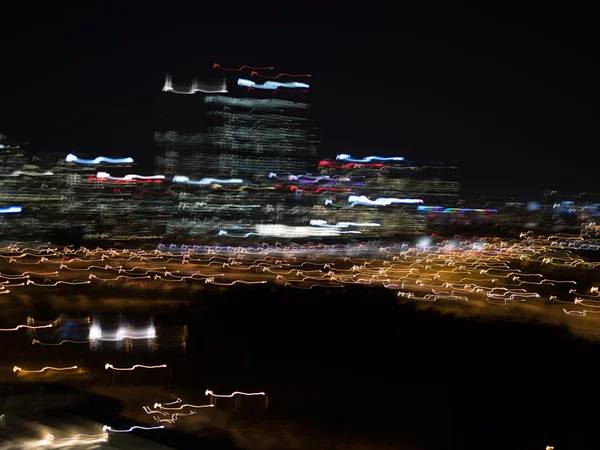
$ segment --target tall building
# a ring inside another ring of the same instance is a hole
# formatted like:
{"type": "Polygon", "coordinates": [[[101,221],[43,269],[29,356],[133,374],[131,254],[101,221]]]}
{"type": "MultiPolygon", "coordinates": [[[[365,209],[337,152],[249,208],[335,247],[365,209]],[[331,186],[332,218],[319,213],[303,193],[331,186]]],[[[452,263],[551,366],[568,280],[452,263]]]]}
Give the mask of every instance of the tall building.
{"type": "Polygon", "coordinates": [[[179,184],[179,200],[174,219],[167,224],[167,235],[215,236],[222,232],[253,233],[256,225],[272,225],[284,221],[294,223],[300,213],[294,193],[282,191],[268,174],[304,174],[316,166],[316,132],[310,121],[309,88],[310,75],[305,74],[294,76],[278,73],[269,68],[244,67],[232,70],[214,66],[216,81],[200,81],[196,79],[185,85],[179,84],[168,74],[158,106],[158,128],[155,134],[155,141],[159,150],[156,167],[158,171],[179,184]]]}
{"type": "MultiPolygon", "coordinates": [[[[284,173],[305,173],[315,163],[317,142],[315,130],[310,121],[310,106],[308,100],[310,86],[309,82],[286,81],[290,76],[278,77],[278,73],[272,70],[256,70],[250,67],[244,67],[237,70],[227,70],[215,65],[216,75],[222,77],[219,81],[202,83],[195,79],[188,85],[178,85],[168,74],[159,104],[159,128],[154,135],[159,152],[157,166],[166,176],[183,175],[191,178],[212,176],[217,177],[240,177],[253,181],[264,180],[269,172],[284,173]]],[[[306,73],[292,79],[310,80],[306,73]]]]}

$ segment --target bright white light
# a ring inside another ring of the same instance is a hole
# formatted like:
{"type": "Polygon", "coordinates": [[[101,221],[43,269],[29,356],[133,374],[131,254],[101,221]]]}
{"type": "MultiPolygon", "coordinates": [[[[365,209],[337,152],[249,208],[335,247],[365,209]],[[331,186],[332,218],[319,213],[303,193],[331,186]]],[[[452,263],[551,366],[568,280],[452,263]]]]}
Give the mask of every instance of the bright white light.
{"type": "Polygon", "coordinates": [[[244,79],[238,79],[237,85],[245,87],[259,89],[271,90],[275,90],[281,87],[286,88],[303,88],[307,89],[310,87],[307,83],[293,82],[285,82],[267,81],[262,84],[258,84],[250,80],[244,79]]]}
{"type": "Polygon", "coordinates": [[[147,332],[147,336],[149,339],[153,339],[156,338],[156,330],[154,326],[152,325],[148,328],[147,332]]]}
{"type": "Polygon", "coordinates": [[[381,224],[368,222],[363,223],[357,222],[339,222],[335,225],[326,223],[327,221],[319,219],[313,219],[309,221],[311,226],[317,226],[331,228],[347,228],[351,226],[362,227],[360,226],[379,227],[381,224]]]}
{"type": "Polygon", "coordinates": [[[119,340],[123,340],[127,333],[127,330],[123,327],[119,327],[116,334],[116,339],[119,340]]]}
{"type": "Polygon", "coordinates": [[[428,247],[431,243],[431,239],[427,237],[425,237],[420,239],[417,245],[417,247],[419,247],[423,248],[428,247]]]}
{"type": "Polygon", "coordinates": [[[89,340],[97,340],[102,338],[102,332],[101,328],[97,325],[93,324],[90,328],[89,336],[89,340]]]}
{"type": "Polygon", "coordinates": [[[203,178],[199,181],[191,181],[188,177],[180,175],[175,175],[172,181],[176,183],[186,183],[192,185],[197,185],[220,184],[241,184],[245,182],[241,179],[236,178],[228,179],[203,178]]]}
{"type": "Polygon", "coordinates": [[[245,79],[240,79],[239,78],[238,83],[239,86],[250,87],[254,86],[255,84],[253,81],[245,79]]]}
{"type": "Polygon", "coordinates": [[[173,88],[171,76],[170,74],[166,74],[165,85],[164,83],[163,91],[166,92],[173,91],[173,88]]]}
{"type": "Polygon", "coordinates": [[[388,206],[392,204],[410,204],[423,203],[423,199],[401,198],[378,198],[375,200],[371,200],[365,196],[350,195],[348,198],[348,203],[352,203],[356,204],[374,206],[388,206]]]}
{"type": "Polygon", "coordinates": [[[328,221],[316,219],[312,219],[311,221],[310,219],[310,225],[315,226],[319,226],[326,225],[328,221]]]}
{"type": "Polygon", "coordinates": [[[255,228],[256,233],[263,236],[271,236],[295,238],[326,236],[338,236],[341,234],[360,234],[360,231],[341,231],[337,229],[306,226],[289,226],[278,224],[269,225],[256,225],[255,228]]]}
{"type": "Polygon", "coordinates": [[[96,178],[100,179],[117,180],[130,181],[135,179],[144,180],[161,180],[165,179],[165,175],[144,176],[132,174],[125,175],[124,177],[112,177],[109,173],[105,172],[97,172],[96,178]]]}

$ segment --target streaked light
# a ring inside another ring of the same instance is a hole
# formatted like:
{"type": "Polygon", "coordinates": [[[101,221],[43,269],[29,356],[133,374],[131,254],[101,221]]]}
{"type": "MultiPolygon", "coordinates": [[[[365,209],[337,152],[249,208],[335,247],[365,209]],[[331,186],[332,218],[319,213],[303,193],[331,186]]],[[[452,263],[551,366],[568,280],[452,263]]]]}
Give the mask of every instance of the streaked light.
{"type": "Polygon", "coordinates": [[[400,156],[396,157],[368,156],[364,158],[360,159],[356,159],[351,157],[351,155],[347,154],[339,154],[336,156],[336,160],[340,160],[344,161],[360,163],[367,163],[375,160],[378,161],[403,161],[406,159],[400,156]]]}
{"type": "Polygon", "coordinates": [[[403,199],[395,198],[378,198],[375,200],[371,200],[365,196],[352,195],[348,197],[348,203],[352,203],[357,204],[373,206],[388,206],[392,204],[410,204],[423,203],[423,200],[421,199],[401,198],[403,199]]]}
{"type": "Polygon", "coordinates": [[[117,371],[132,371],[138,368],[153,369],[166,368],[167,366],[166,364],[150,366],[148,365],[137,364],[129,368],[117,368],[112,365],[113,364],[107,363],[106,362],[105,367],[106,370],[111,369],[117,371]]]}
{"type": "Polygon", "coordinates": [[[11,207],[1,208],[0,209],[0,214],[6,214],[21,213],[22,211],[22,207],[20,206],[9,206],[11,207]]]}
{"type": "Polygon", "coordinates": [[[279,88],[302,89],[307,89],[310,87],[307,83],[293,82],[285,82],[267,81],[262,84],[258,84],[255,82],[250,80],[239,78],[237,84],[240,86],[246,87],[254,89],[269,90],[275,90],[279,88]]]}
{"type": "Polygon", "coordinates": [[[100,179],[104,179],[116,181],[121,181],[144,180],[161,180],[165,179],[165,175],[144,176],[132,174],[125,175],[124,177],[112,177],[109,173],[105,172],[97,172],[96,178],[100,179]]]}
{"type": "Polygon", "coordinates": [[[164,426],[147,427],[139,426],[133,426],[128,429],[120,430],[114,429],[111,427],[106,425],[102,428],[104,432],[127,433],[131,432],[136,429],[145,430],[153,430],[164,429],[164,426]]]}
{"type": "Polygon", "coordinates": [[[172,181],[175,183],[182,183],[194,185],[222,184],[241,184],[245,182],[241,179],[237,178],[227,179],[203,178],[198,181],[191,181],[188,177],[180,175],[175,175],[172,181]]]}
{"type": "Polygon", "coordinates": [[[216,394],[211,390],[206,390],[205,393],[206,396],[209,396],[221,398],[231,398],[237,395],[250,396],[264,396],[267,394],[264,392],[248,393],[236,391],[230,394],[216,394]]]}
{"type": "Polygon", "coordinates": [[[324,220],[310,219],[310,225],[331,228],[347,228],[351,226],[362,227],[366,226],[371,227],[379,227],[380,225],[379,223],[363,222],[365,223],[357,222],[339,222],[335,225],[326,223],[328,222],[324,220]]]}
{"type": "Polygon", "coordinates": [[[89,336],[89,340],[98,340],[102,339],[102,331],[100,327],[100,326],[93,324],[90,328],[89,336]]]}
{"type": "Polygon", "coordinates": [[[102,156],[96,158],[92,160],[86,159],[82,159],[77,157],[73,154],[68,154],[65,159],[68,162],[73,162],[81,164],[88,164],[95,165],[99,164],[103,162],[113,164],[126,164],[134,162],[133,158],[129,157],[125,158],[110,158],[102,156]]]}

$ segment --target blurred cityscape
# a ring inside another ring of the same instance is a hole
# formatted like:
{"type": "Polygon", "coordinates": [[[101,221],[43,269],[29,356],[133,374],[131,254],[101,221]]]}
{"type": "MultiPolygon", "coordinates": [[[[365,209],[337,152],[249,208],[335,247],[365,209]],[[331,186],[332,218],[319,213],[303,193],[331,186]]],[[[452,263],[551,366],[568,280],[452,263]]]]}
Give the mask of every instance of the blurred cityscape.
{"type": "Polygon", "coordinates": [[[214,80],[177,80],[168,75],[157,102],[159,115],[155,128],[156,155],[153,173],[138,173],[136,161],[129,155],[90,155],[83,149],[75,154],[40,152],[0,135],[0,240],[4,242],[32,241],[83,242],[102,240],[160,241],[164,239],[179,242],[248,240],[383,239],[430,234],[515,236],[525,229],[547,233],[598,233],[595,217],[599,214],[600,197],[584,194],[568,197],[549,190],[540,199],[484,198],[468,204],[461,199],[456,168],[437,162],[406,161],[402,156],[391,157],[339,154],[333,159],[318,158],[318,131],[310,113],[310,74],[279,74],[271,68],[224,68],[216,64],[214,80]]]}

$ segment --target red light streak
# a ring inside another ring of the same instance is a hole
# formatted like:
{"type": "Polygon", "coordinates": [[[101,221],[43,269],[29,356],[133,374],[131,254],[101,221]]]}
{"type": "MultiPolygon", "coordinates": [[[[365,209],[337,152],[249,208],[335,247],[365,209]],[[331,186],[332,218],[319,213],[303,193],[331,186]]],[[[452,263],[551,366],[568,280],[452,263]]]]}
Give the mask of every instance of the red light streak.
{"type": "Polygon", "coordinates": [[[349,188],[334,188],[324,187],[320,187],[318,188],[307,188],[301,189],[304,191],[310,193],[318,193],[323,191],[340,192],[349,192],[353,191],[349,188]]]}
{"type": "Polygon", "coordinates": [[[216,68],[227,71],[241,71],[245,69],[249,69],[258,71],[259,70],[274,70],[274,67],[260,67],[246,66],[242,66],[236,69],[237,68],[225,68],[220,65],[216,62],[213,66],[213,68],[216,68]]]}
{"type": "Polygon", "coordinates": [[[274,186],[275,189],[279,189],[284,190],[294,191],[298,190],[298,187],[294,185],[286,186],[280,185],[278,184],[274,186]]]}

